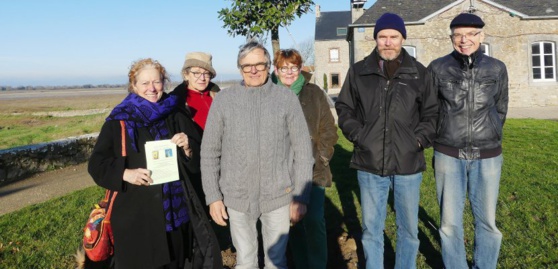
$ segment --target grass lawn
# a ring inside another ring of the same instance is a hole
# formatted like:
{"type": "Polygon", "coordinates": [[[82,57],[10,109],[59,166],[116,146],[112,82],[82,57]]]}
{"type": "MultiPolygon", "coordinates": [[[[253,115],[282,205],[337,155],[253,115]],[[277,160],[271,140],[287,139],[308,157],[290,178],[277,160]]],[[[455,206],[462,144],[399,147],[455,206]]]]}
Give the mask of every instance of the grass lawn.
{"type": "MultiPolygon", "coordinates": [[[[558,204],[556,198],[558,194],[558,122],[549,120],[509,119],[505,125],[504,160],[497,215],[497,224],[504,237],[499,260],[499,268],[558,268],[558,204]]],[[[102,197],[103,191],[97,187],[91,187],[41,204],[28,207],[16,212],[0,216],[0,268],[74,268],[73,255],[81,241],[83,225],[92,205],[102,197]]],[[[325,208],[329,235],[334,238],[344,234],[358,239],[361,233],[359,191],[355,171],[348,168],[353,146],[341,136],[331,165],[334,175],[334,186],[328,189],[325,208]]],[[[432,171],[430,165],[423,179],[419,216],[419,236],[421,243],[417,268],[438,268],[442,267],[438,232],[439,214],[432,171]]],[[[385,231],[385,249],[386,263],[393,265],[396,229],[393,211],[389,205],[385,231]]],[[[471,261],[471,250],[474,245],[472,216],[467,206],[465,218],[466,245],[468,249],[468,260],[471,261]]],[[[427,160],[431,160],[432,150],[427,150],[427,160]]],[[[329,253],[331,257],[343,253],[329,253]]]]}

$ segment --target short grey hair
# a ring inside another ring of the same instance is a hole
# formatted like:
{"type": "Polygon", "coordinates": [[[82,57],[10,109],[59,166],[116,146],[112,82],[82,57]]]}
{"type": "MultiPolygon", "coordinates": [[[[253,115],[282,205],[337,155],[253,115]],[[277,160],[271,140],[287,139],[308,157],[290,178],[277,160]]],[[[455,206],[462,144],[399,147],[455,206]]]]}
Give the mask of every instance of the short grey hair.
{"type": "Polygon", "coordinates": [[[271,65],[271,59],[270,55],[268,51],[264,46],[264,45],[256,41],[249,41],[249,42],[241,46],[238,54],[237,61],[237,67],[241,69],[240,61],[250,53],[256,49],[261,49],[264,51],[264,55],[266,59],[266,63],[269,68],[271,65]]]}

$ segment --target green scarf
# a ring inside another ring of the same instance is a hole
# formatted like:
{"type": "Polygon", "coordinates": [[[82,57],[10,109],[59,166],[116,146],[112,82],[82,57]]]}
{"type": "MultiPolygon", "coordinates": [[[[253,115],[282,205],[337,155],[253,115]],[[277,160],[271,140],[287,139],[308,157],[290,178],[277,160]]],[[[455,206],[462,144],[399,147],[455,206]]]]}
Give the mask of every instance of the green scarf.
{"type": "MultiPolygon", "coordinates": [[[[290,87],[291,90],[298,96],[300,93],[305,83],[305,80],[303,75],[301,74],[300,73],[297,79],[290,87]]],[[[272,80],[275,84],[283,86],[285,86],[275,74],[276,73],[272,73],[272,80]]]]}

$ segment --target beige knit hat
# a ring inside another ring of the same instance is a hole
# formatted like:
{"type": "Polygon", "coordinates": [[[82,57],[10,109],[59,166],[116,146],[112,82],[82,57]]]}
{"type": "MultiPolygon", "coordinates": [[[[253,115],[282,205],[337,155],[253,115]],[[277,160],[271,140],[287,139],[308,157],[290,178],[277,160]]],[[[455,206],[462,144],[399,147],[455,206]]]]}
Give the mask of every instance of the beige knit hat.
{"type": "Polygon", "coordinates": [[[212,66],[212,56],[213,55],[202,52],[193,52],[187,54],[185,60],[182,70],[182,73],[185,73],[186,69],[192,67],[199,67],[207,70],[212,74],[212,78],[216,77],[216,72],[212,66]]]}

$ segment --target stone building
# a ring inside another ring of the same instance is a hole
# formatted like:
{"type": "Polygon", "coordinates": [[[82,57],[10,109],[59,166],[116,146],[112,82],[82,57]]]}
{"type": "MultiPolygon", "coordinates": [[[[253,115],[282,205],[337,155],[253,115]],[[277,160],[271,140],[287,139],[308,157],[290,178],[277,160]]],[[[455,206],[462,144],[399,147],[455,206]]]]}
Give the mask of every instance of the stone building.
{"type": "Polygon", "coordinates": [[[485,22],[485,39],[482,47],[486,54],[501,60],[507,65],[509,75],[510,107],[558,106],[557,56],[556,45],[558,41],[558,0],[539,0],[535,1],[513,0],[435,0],[416,1],[412,0],[378,0],[367,10],[363,10],[363,1],[351,0],[352,23],[346,25],[347,29],[344,48],[339,39],[326,40],[317,38],[324,36],[317,31],[324,31],[322,27],[329,24],[323,21],[334,12],[323,12],[318,16],[319,8],[316,8],[316,26],[315,59],[322,59],[315,62],[316,69],[315,76],[319,78],[325,74],[331,78],[335,74],[339,74],[338,81],[341,86],[349,65],[366,57],[374,48],[373,32],[376,19],[386,12],[398,13],[404,20],[407,28],[407,39],[404,44],[405,49],[425,65],[437,58],[450,53],[453,49],[449,36],[450,32],[449,23],[457,15],[463,12],[471,12],[481,17],[485,22]],[[328,52],[336,48],[340,48],[338,64],[333,66],[331,62],[331,56],[328,52]],[[330,60],[324,65],[325,60],[330,60]]]}
{"type": "Polygon", "coordinates": [[[325,89],[330,93],[338,92],[340,87],[344,81],[344,77],[350,65],[349,58],[349,46],[346,40],[348,27],[347,26],[353,22],[351,19],[351,11],[320,12],[320,5],[315,6],[316,18],[315,34],[314,49],[314,83],[325,89]]]}

